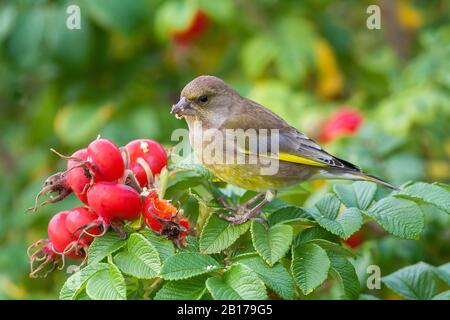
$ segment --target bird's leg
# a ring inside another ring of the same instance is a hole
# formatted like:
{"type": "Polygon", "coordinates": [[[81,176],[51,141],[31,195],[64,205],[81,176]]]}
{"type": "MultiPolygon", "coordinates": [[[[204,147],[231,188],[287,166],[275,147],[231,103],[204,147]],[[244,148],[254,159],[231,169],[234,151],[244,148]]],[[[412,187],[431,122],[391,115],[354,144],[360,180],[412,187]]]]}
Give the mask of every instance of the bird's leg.
{"type": "Polygon", "coordinates": [[[239,206],[231,204],[223,197],[218,198],[218,201],[222,204],[224,208],[230,211],[237,212],[243,212],[263,196],[265,195],[265,192],[261,192],[256,195],[243,204],[239,206]]]}
{"type": "Polygon", "coordinates": [[[270,202],[271,202],[275,195],[269,191],[267,192],[263,192],[258,194],[247,202],[236,208],[232,214],[228,216],[222,215],[224,214],[218,215],[222,218],[234,224],[240,224],[244,223],[249,220],[253,219],[261,213],[261,208],[270,202]],[[265,197],[260,202],[253,207],[250,207],[263,196],[265,197]]]}

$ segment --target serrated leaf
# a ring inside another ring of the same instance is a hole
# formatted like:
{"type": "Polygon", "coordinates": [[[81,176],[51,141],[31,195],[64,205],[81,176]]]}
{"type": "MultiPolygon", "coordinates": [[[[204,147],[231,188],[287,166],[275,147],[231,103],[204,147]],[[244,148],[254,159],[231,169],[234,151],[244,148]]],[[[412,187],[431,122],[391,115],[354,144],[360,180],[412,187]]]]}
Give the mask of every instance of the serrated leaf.
{"type": "Polygon", "coordinates": [[[188,279],[173,281],[166,282],[162,288],[155,294],[154,300],[199,300],[203,295],[206,289],[206,283],[205,285],[206,278],[205,276],[201,276],[188,279]]]}
{"type": "Polygon", "coordinates": [[[291,271],[295,281],[303,293],[303,294],[308,295],[316,288],[322,284],[327,278],[330,265],[330,261],[325,250],[316,244],[304,244],[293,248],[292,253],[293,259],[292,257],[291,271]]]}
{"type": "Polygon", "coordinates": [[[108,232],[101,237],[96,237],[91,244],[88,251],[88,264],[94,263],[98,263],[106,257],[111,254],[123,247],[126,243],[126,239],[121,239],[116,232],[108,232]]]}
{"type": "Polygon", "coordinates": [[[284,256],[289,249],[291,245],[293,237],[293,231],[292,226],[280,224],[273,226],[268,229],[260,223],[253,221],[251,227],[251,233],[253,245],[255,249],[268,265],[272,266],[280,259],[284,256]]]}
{"type": "Polygon", "coordinates": [[[353,207],[363,210],[367,209],[370,205],[374,199],[377,189],[376,185],[373,183],[360,181],[350,184],[338,184],[334,185],[333,189],[336,194],[344,205],[348,208],[353,207]]]}
{"type": "Polygon", "coordinates": [[[155,277],[159,273],[161,266],[159,255],[155,247],[141,234],[133,233],[130,236],[127,242],[127,250],[120,252],[114,256],[114,261],[118,268],[124,273],[140,279],[150,279],[155,277]]]}
{"type": "Polygon", "coordinates": [[[221,279],[213,277],[207,279],[206,284],[207,289],[215,300],[267,300],[267,295],[266,290],[263,282],[253,271],[246,266],[238,264],[231,266],[224,274],[221,279]]]}
{"type": "Polygon", "coordinates": [[[168,280],[174,280],[185,279],[189,278],[210,272],[220,268],[220,264],[215,260],[211,257],[200,253],[195,253],[183,252],[168,258],[164,263],[161,269],[160,275],[163,279],[168,280]]]}
{"type": "Polygon", "coordinates": [[[68,300],[77,299],[78,295],[85,289],[87,281],[97,272],[104,269],[108,268],[108,265],[104,263],[100,263],[96,264],[89,264],[84,268],[70,276],[65,282],[61,290],[60,289],[60,294],[59,298],[62,300],[68,300]]]}
{"type": "Polygon", "coordinates": [[[318,223],[321,226],[330,232],[344,239],[348,239],[352,234],[361,228],[363,221],[361,213],[358,208],[348,208],[343,212],[339,213],[340,204],[339,200],[333,195],[327,195],[317,202],[313,208],[308,209],[308,211],[318,223]]]}
{"type": "Polygon", "coordinates": [[[186,244],[187,245],[183,247],[184,250],[188,252],[199,252],[199,248],[198,239],[197,237],[191,236],[188,235],[185,240],[186,244]]]}
{"type": "Polygon", "coordinates": [[[382,278],[382,280],[389,288],[405,298],[413,300],[425,300],[433,298],[435,296],[437,287],[436,276],[434,272],[434,267],[422,262],[401,269],[389,275],[382,278]]]}
{"type": "Polygon", "coordinates": [[[333,253],[328,252],[328,256],[330,260],[331,264],[330,269],[331,274],[337,279],[343,290],[346,298],[351,299],[358,299],[360,292],[360,284],[354,266],[349,262],[347,258],[333,253]]]}
{"type": "Polygon", "coordinates": [[[388,197],[379,201],[370,208],[366,213],[381,225],[385,230],[394,235],[406,239],[418,239],[420,236],[424,226],[424,217],[423,213],[417,204],[409,200],[395,197],[388,197]]]}
{"type": "Polygon", "coordinates": [[[450,300],[450,290],[448,290],[438,294],[431,299],[433,300],[443,300],[447,301],[450,300]]]}
{"type": "Polygon", "coordinates": [[[298,223],[308,225],[315,225],[315,221],[314,221],[309,213],[304,209],[299,207],[293,206],[286,206],[277,210],[270,214],[268,221],[271,226],[282,223],[298,223]]]}
{"type": "Polygon", "coordinates": [[[249,267],[252,271],[256,272],[263,282],[271,289],[280,297],[287,300],[290,300],[294,298],[294,293],[293,282],[292,278],[286,268],[280,263],[276,263],[273,267],[269,267],[261,258],[257,256],[247,257],[237,259],[236,262],[239,263],[244,264],[249,267]]]}
{"type": "Polygon", "coordinates": [[[248,230],[250,226],[250,222],[238,225],[234,225],[223,219],[219,218],[216,214],[212,214],[208,219],[201,233],[199,241],[200,251],[207,254],[218,253],[227,248],[231,245],[243,234],[248,230]]]}
{"type": "Polygon", "coordinates": [[[313,239],[303,242],[304,244],[313,243],[318,245],[324,249],[328,254],[329,252],[343,256],[350,257],[356,257],[355,253],[349,249],[348,249],[337,243],[333,242],[323,239],[313,239]]]}
{"type": "Polygon", "coordinates": [[[175,255],[175,248],[172,241],[168,240],[161,236],[157,235],[153,232],[149,230],[144,230],[140,232],[154,247],[155,247],[159,254],[160,259],[162,263],[169,257],[175,255]]]}
{"type": "Polygon", "coordinates": [[[420,182],[407,186],[407,187],[398,194],[405,194],[413,198],[416,198],[436,206],[441,209],[447,213],[450,213],[450,192],[436,185],[420,182]]]}
{"type": "Polygon", "coordinates": [[[313,227],[311,228],[307,228],[300,232],[295,238],[293,242],[293,246],[297,246],[306,242],[310,240],[317,239],[322,239],[331,242],[338,243],[340,238],[321,227],[313,227]]]}
{"type": "Polygon", "coordinates": [[[86,287],[86,292],[90,298],[97,300],[126,300],[126,289],[125,280],[122,274],[116,266],[110,263],[109,263],[107,268],[101,270],[95,273],[88,281],[86,287]]]}

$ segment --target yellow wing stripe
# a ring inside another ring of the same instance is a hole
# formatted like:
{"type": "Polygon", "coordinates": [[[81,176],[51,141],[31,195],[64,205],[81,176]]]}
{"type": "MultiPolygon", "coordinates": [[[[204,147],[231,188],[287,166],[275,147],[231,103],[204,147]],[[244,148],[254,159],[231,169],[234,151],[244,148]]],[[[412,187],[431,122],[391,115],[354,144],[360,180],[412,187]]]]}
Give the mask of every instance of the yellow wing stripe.
{"type": "Polygon", "coordinates": [[[326,167],[327,165],[323,163],[303,157],[296,155],[291,154],[282,152],[280,152],[279,155],[279,160],[295,163],[303,164],[308,165],[322,167],[326,167]]]}
{"type": "MultiPolygon", "coordinates": [[[[278,160],[288,162],[301,164],[314,166],[321,167],[327,167],[328,165],[308,158],[283,152],[279,152],[278,155],[278,160]]],[[[242,152],[245,154],[252,154],[247,150],[243,150],[238,148],[238,151],[242,152]]],[[[268,156],[268,158],[276,159],[276,157],[272,156],[268,156]]],[[[258,155],[261,156],[266,157],[263,155],[258,155]]]]}

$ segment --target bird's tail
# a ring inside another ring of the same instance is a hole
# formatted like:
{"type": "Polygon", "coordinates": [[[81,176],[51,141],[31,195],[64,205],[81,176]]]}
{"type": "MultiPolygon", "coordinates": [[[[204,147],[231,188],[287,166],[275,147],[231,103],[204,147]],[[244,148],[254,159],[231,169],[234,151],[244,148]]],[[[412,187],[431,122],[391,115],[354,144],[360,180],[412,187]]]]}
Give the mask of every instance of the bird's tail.
{"type": "Polygon", "coordinates": [[[399,188],[381,179],[371,175],[366,174],[362,172],[359,172],[356,176],[360,178],[360,180],[368,181],[373,182],[378,184],[389,188],[397,191],[400,190],[399,188]]]}
{"type": "Polygon", "coordinates": [[[397,191],[401,189],[377,177],[370,175],[358,170],[353,170],[349,169],[345,170],[339,169],[341,170],[332,170],[334,171],[329,170],[320,172],[320,174],[315,178],[337,179],[356,180],[373,182],[386,187],[397,191]]]}

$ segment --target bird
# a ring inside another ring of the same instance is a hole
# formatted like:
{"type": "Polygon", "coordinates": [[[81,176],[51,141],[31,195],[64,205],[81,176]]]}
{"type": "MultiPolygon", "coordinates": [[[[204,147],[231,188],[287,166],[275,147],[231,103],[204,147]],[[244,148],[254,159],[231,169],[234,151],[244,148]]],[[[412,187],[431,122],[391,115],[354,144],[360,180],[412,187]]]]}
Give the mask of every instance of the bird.
{"type": "Polygon", "coordinates": [[[224,203],[224,207],[229,209],[229,214],[220,216],[234,224],[241,224],[252,219],[257,219],[263,207],[273,199],[277,191],[310,179],[318,178],[333,179],[360,180],[373,182],[391,189],[398,190],[395,186],[381,179],[363,172],[358,166],[330,154],[312,139],[288,123],[269,109],[258,103],[242,96],[224,81],[216,76],[204,75],[195,78],[184,86],[181,92],[179,101],[171,107],[171,113],[180,119],[184,118],[188,126],[190,143],[195,154],[202,164],[217,177],[227,183],[249,190],[258,192],[256,196],[239,206],[234,207],[224,203]],[[213,139],[205,137],[207,132],[213,132],[213,137],[221,134],[225,138],[230,130],[245,132],[252,130],[257,133],[275,131],[277,139],[277,151],[273,142],[266,143],[268,152],[253,148],[247,142],[231,145],[233,154],[243,157],[241,163],[226,161],[215,161],[218,151],[229,152],[225,148],[226,142],[215,141],[215,149],[211,146],[213,139]],[[276,173],[262,175],[262,169],[272,159],[277,165],[276,173]]]}

